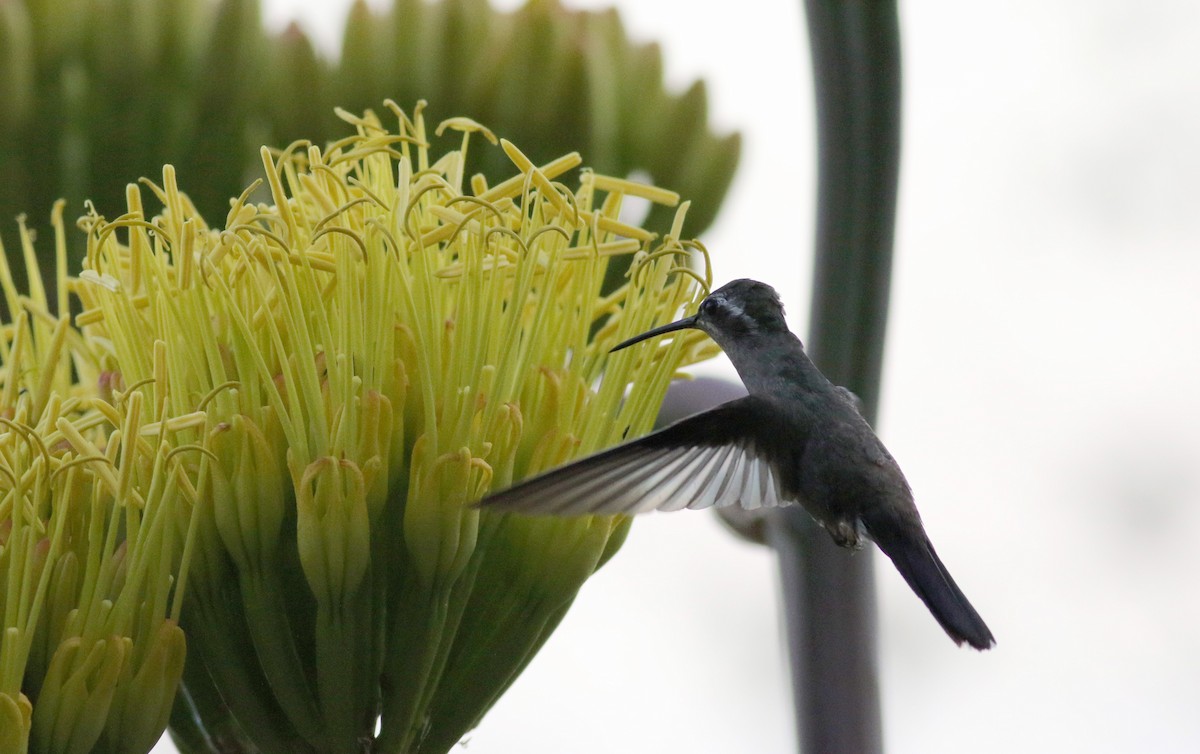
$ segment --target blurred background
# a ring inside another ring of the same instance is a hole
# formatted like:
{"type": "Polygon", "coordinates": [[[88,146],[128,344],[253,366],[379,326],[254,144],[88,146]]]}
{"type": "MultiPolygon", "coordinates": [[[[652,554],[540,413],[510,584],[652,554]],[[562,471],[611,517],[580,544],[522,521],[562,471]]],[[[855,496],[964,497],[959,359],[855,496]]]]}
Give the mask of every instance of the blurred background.
{"type": "MultiPolygon", "coordinates": [[[[885,745],[889,752],[1200,751],[1200,433],[1200,121],[1200,5],[1185,0],[978,4],[932,1],[903,4],[904,156],[880,433],[905,470],[939,553],[998,637],[997,649],[983,655],[954,647],[885,560],[877,558],[885,745]]],[[[527,671],[465,743],[476,752],[786,752],[795,750],[773,554],[735,539],[709,514],[650,515],[637,522],[623,552],[590,581],[561,627],[527,671]]],[[[809,299],[814,175],[812,98],[804,18],[796,0],[743,0],[735,6],[662,0],[616,3],[631,37],[662,43],[668,80],[681,90],[698,77],[707,80],[713,128],[743,133],[741,166],[715,225],[702,239],[714,253],[715,279],[760,278],[780,289],[796,332],[804,333],[809,299]]],[[[337,51],[348,0],[265,0],[267,25],[279,31],[295,19],[328,55],[337,51]]],[[[722,359],[694,372],[734,377],[722,359]]],[[[564,0],[569,8],[602,8],[614,3],[564,0]]]]}

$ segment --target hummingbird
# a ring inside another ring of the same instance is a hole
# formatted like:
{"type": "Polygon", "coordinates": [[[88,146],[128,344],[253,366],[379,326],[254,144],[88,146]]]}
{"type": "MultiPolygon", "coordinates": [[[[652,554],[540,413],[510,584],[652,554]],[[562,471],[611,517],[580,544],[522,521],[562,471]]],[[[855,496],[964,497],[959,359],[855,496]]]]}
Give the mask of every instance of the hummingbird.
{"type": "Polygon", "coordinates": [[[663,429],[542,474],[482,499],[479,508],[533,515],[604,515],[734,506],[749,510],[799,504],[828,532],[837,545],[855,549],[868,537],[884,552],[951,639],[983,651],[994,645],[994,636],[947,571],[926,534],[909,485],[900,468],[861,413],[854,393],[830,382],[809,359],[799,338],[788,329],[781,300],[771,285],[740,278],[706,295],[695,314],[645,332],[614,346],[613,353],[653,337],[688,329],[703,330],[728,355],[749,394],[679,421],[663,429]]]}

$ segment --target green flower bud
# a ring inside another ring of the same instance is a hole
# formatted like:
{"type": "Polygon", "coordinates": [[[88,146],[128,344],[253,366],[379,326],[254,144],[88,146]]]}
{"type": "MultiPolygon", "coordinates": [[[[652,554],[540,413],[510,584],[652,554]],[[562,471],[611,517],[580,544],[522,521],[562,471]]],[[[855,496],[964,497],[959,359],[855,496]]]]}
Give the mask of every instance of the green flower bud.
{"type": "Polygon", "coordinates": [[[104,729],[118,680],[132,646],[128,638],[113,637],[86,642],[79,637],[73,637],[60,644],[52,659],[34,709],[32,741],[36,750],[61,752],[65,754],[86,754],[92,750],[104,729]]]}
{"type": "Polygon", "coordinates": [[[26,696],[19,692],[14,696],[4,692],[0,692],[0,750],[17,754],[28,754],[28,740],[31,726],[32,706],[26,696]]]}
{"type": "Polygon", "coordinates": [[[218,426],[212,434],[209,447],[216,457],[210,478],[213,514],[224,548],[240,570],[261,570],[265,563],[274,563],[275,550],[279,545],[286,501],[285,475],[280,463],[279,448],[269,442],[261,429],[248,416],[234,415],[218,426]]]}
{"type": "Polygon", "coordinates": [[[160,623],[156,632],[150,636],[140,637],[138,646],[133,649],[142,656],[124,666],[102,741],[107,749],[115,754],[128,751],[143,752],[151,750],[161,737],[170,716],[176,688],[182,675],[186,652],[186,642],[183,631],[174,621],[167,620],[160,623]]]}
{"type": "Polygon", "coordinates": [[[304,468],[292,467],[297,509],[297,540],[302,568],[317,600],[322,606],[336,604],[344,596],[357,591],[367,570],[370,539],[366,499],[366,486],[362,472],[353,462],[324,457],[314,461],[304,468]]]}

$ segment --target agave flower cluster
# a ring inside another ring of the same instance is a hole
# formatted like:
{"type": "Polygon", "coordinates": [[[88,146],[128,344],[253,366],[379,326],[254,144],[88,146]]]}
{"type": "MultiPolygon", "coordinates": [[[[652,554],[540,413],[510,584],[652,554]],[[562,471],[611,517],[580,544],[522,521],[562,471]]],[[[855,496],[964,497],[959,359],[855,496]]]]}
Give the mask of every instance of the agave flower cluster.
{"type": "Polygon", "coordinates": [[[475,724],[547,640],[585,580],[617,550],[628,527],[626,518],[537,519],[481,513],[469,505],[489,490],[648,430],[676,368],[710,354],[696,337],[608,356],[618,340],[674,318],[708,287],[688,266],[694,245],[679,242],[686,204],[680,206],[672,233],[661,239],[619,218],[629,196],[675,206],[675,194],[582,170],[573,189],[556,180],[582,163],[574,153],[540,166],[475,122],[460,118],[443,122],[435,135],[457,147],[438,153],[418,107],[411,117],[389,102],[394,129],[374,116],[339,113],[355,133],[323,149],[306,144],[261,153],[267,179],[233,200],[222,230],[205,224],[166,167],[161,185],[143,182],[161,209],[146,211],[141,187],[129,186],[126,213],[109,221],[93,211],[82,220],[88,255],[76,279],[59,272],[55,311],[68,312],[68,290],[82,307],[73,327],[53,314],[36,275],[30,295],[18,296],[4,266],[0,278],[13,320],[0,341],[4,383],[0,392],[0,589],[6,614],[0,662],[0,750],[145,752],[166,723],[183,751],[344,752],[447,751],[475,724]],[[515,170],[499,183],[464,174],[468,148],[502,150],[515,170]],[[601,287],[611,258],[633,257],[626,285],[606,294],[601,287]]]}

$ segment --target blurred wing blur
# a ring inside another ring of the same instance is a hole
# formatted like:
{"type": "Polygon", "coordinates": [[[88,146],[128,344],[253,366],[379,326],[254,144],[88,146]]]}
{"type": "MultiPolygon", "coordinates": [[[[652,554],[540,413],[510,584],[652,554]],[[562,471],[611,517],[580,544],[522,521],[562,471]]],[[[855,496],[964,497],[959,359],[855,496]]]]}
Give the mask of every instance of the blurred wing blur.
{"type": "Polygon", "coordinates": [[[769,457],[765,443],[756,442],[756,436],[768,436],[779,422],[778,413],[758,398],[748,396],[678,422],[662,430],[558,468],[486,498],[479,503],[480,508],[536,515],[634,514],[649,511],[734,506],[752,509],[799,502],[783,498],[780,481],[781,459],[769,457]]]}

